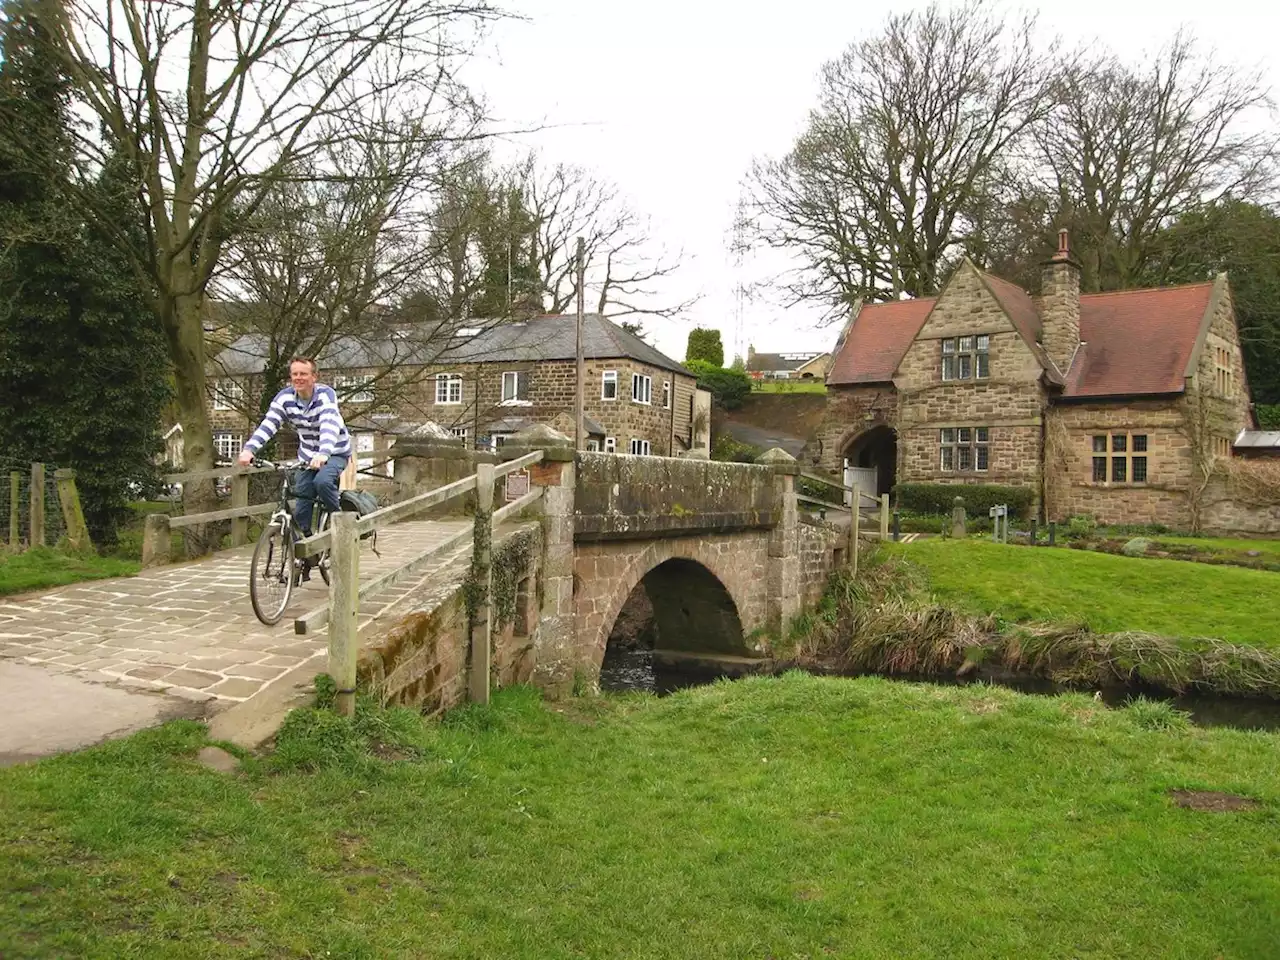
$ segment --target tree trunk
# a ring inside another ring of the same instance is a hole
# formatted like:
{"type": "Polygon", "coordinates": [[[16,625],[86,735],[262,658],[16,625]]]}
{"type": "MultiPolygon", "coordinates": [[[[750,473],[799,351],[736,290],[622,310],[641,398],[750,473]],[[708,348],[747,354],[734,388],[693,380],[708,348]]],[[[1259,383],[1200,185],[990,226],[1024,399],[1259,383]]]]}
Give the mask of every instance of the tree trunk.
{"type": "MultiPolygon", "coordinates": [[[[184,471],[202,471],[214,467],[213,442],[205,395],[205,348],[202,315],[203,293],[180,295],[161,295],[161,318],[176,376],[175,400],[179,421],[183,427],[185,463],[184,471]]],[[[207,479],[183,484],[184,510],[188,516],[217,509],[214,482],[207,479]]],[[[188,551],[198,556],[217,548],[220,528],[216,524],[188,528],[188,551]]]]}

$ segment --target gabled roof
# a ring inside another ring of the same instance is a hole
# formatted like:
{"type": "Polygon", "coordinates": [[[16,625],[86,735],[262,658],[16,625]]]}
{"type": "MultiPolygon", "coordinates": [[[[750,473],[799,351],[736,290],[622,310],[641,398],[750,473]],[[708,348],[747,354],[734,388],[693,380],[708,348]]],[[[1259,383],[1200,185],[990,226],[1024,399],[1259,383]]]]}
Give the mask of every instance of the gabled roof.
{"type": "Polygon", "coordinates": [[[898,364],[917,335],[935,302],[935,298],[863,304],[853,319],[851,327],[838,350],[827,376],[827,385],[841,385],[891,382],[898,364]]]}
{"type": "MultiPolygon", "coordinates": [[[[1181,393],[1184,389],[1188,369],[1210,321],[1214,282],[1183,286],[1082,295],[1080,299],[1080,346],[1068,371],[1059,372],[1042,348],[1043,320],[1031,296],[1011,282],[980,272],[981,279],[1039,361],[1049,381],[1062,386],[1065,399],[1181,393]]],[[[863,305],[858,311],[838,348],[826,381],[830,386],[891,382],[899,363],[925,323],[937,297],[863,305]]]]}
{"type": "MultiPolygon", "coordinates": [[[[569,315],[548,315],[521,322],[489,323],[473,335],[459,336],[450,341],[434,338],[416,339],[409,330],[407,336],[388,335],[376,338],[337,337],[318,361],[322,371],[369,368],[393,365],[455,364],[489,362],[529,362],[576,359],[576,317],[569,315]]],[[[683,366],[603,316],[589,313],[583,320],[583,342],[585,359],[630,359],[656,367],[692,376],[683,366]]],[[[228,375],[256,374],[263,369],[269,344],[265,335],[251,334],[242,336],[219,354],[214,363],[228,375]]]]}
{"type": "Polygon", "coordinates": [[[1069,373],[1064,398],[1181,393],[1185,387],[1186,371],[1208,311],[1214,284],[1210,282],[1185,286],[1082,295],[1080,299],[1080,337],[1082,344],[1069,373]]]}

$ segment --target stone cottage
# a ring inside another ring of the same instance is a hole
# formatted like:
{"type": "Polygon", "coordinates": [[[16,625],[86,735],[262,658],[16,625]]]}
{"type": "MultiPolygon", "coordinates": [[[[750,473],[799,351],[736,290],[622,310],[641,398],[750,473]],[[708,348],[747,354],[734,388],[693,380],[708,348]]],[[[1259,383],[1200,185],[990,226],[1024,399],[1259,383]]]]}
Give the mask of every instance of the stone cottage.
{"type": "Polygon", "coordinates": [[[1217,460],[1232,457],[1234,440],[1254,424],[1228,277],[1186,286],[1081,295],[1079,266],[1071,257],[1066,230],[1061,232],[1058,251],[1044,267],[1039,297],[963,261],[934,298],[861,305],[840,333],[828,379],[827,410],[818,436],[807,451],[816,466],[883,494],[899,482],[1008,484],[1033,488],[1038,515],[1054,520],[1085,514],[1107,523],[1159,523],[1174,527],[1189,527],[1217,460]]]}
{"type": "MultiPolygon", "coordinates": [[[[397,437],[409,434],[429,421],[445,428],[469,446],[492,449],[531,423],[547,423],[573,436],[576,387],[576,317],[555,315],[456,329],[448,340],[404,347],[407,331],[389,330],[384,339],[338,340],[320,360],[320,381],[334,385],[355,443],[358,469],[377,474],[395,469],[385,456],[397,437]]],[[[709,395],[683,366],[601,315],[584,317],[586,447],[591,450],[658,456],[706,456],[709,451],[709,395]]],[[[267,344],[264,337],[250,334],[237,339],[213,360],[209,402],[217,456],[224,461],[234,457],[255,425],[267,344]]]]}

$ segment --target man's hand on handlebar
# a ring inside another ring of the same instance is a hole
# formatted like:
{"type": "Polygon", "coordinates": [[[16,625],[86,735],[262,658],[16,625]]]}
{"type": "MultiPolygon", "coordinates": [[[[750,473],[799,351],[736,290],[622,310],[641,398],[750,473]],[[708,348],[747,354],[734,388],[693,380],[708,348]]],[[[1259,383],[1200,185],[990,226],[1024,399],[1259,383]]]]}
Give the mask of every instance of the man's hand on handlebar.
{"type": "Polygon", "coordinates": [[[249,450],[242,450],[238,457],[237,461],[240,466],[248,466],[252,463],[254,456],[249,450]]]}

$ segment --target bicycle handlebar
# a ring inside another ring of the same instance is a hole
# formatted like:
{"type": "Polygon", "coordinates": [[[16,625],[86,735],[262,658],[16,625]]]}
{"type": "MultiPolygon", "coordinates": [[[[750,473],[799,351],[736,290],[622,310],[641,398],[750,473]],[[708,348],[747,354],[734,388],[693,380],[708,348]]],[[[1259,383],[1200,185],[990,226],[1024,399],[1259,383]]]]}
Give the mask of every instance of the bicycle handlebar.
{"type": "Polygon", "coordinates": [[[305,465],[305,461],[299,460],[279,463],[260,458],[255,457],[249,462],[252,467],[282,471],[296,469],[305,465]]]}

